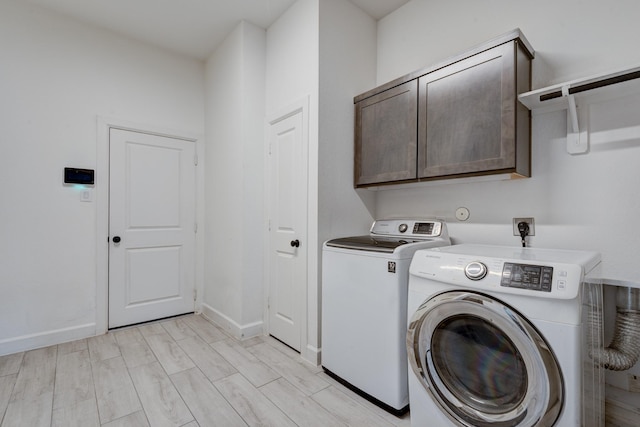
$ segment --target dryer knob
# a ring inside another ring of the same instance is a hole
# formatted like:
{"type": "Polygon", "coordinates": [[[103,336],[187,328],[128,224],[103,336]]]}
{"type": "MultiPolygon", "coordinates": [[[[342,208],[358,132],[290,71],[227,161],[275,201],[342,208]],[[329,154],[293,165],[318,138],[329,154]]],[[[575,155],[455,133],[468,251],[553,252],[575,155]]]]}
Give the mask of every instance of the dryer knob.
{"type": "Polygon", "coordinates": [[[403,223],[399,225],[398,229],[400,233],[405,233],[408,229],[408,225],[405,223],[403,223]]]}
{"type": "Polygon", "coordinates": [[[488,271],[486,265],[480,262],[476,261],[468,264],[465,268],[465,274],[469,279],[474,280],[480,280],[486,276],[488,271]]]}

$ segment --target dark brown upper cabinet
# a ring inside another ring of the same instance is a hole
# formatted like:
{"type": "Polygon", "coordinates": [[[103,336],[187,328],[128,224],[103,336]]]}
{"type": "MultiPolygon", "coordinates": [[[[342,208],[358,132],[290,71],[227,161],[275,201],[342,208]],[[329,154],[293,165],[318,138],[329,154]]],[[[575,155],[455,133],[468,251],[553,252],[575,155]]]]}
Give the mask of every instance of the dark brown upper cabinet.
{"type": "Polygon", "coordinates": [[[529,91],[531,86],[531,63],[533,51],[520,31],[515,30],[463,54],[430,68],[417,71],[372,90],[355,98],[355,187],[361,187],[388,184],[492,174],[509,174],[513,177],[530,177],[530,111],[516,99],[518,94],[529,91]]]}
{"type": "Polygon", "coordinates": [[[356,133],[355,152],[356,186],[385,182],[394,182],[415,179],[416,175],[418,104],[418,84],[417,80],[411,80],[356,103],[355,110],[356,133]]]}

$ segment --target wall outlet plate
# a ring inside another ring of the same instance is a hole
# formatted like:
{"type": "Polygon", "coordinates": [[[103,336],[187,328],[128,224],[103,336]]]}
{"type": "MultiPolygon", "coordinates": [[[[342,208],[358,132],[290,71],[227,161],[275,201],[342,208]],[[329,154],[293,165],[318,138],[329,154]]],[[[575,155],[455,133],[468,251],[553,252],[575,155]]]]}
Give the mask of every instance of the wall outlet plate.
{"type": "Polygon", "coordinates": [[[460,207],[456,209],[455,214],[457,220],[461,221],[465,221],[469,219],[470,213],[467,207],[460,207]]]}
{"type": "Polygon", "coordinates": [[[513,235],[516,236],[520,236],[520,234],[518,228],[518,224],[523,221],[529,224],[529,232],[528,236],[535,236],[535,222],[533,217],[520,217],[518,218],[513,218],[513,235]]]}

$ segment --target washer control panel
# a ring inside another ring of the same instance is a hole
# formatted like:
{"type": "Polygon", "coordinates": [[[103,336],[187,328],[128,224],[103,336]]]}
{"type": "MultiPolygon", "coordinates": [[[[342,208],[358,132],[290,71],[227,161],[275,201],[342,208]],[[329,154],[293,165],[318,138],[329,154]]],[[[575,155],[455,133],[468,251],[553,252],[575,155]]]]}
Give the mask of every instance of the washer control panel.
{"type": "Polygon", "coordinates": [[[427,222],[420,222],[416,221],[413,226],[413,234],[418,235],[436,236],[440,235],[441,223],[439,222],[435,222],[431,221],[427,222]]]}
{"type": "Polygon", "coordinates": [[[547,266],[524,264],[505,262],[503,267],[500,286],[504,287],[519,288],[547,292],[551,292],[553,275],[553,267],[547,266]]]}
{"type": "Polygon", "coordinates": [[[448,233],[446,228],[446,224],[442,221],[436,220],[421,220],[399,219],[394,219],[390,220],[376,220],[372,226],[370,231],[372,235],[395,237],[413,237],[419,239],[440,237],[443,238],[448,238],[448,233]]]}
{"type": "Polygon", "coordinates": [[[589,271],[595,281],[599,272],[596,268],[600,261],[600,256],[597,252],[533,248],[508,247],[471,244],[461,244],[420,250],[415,253],[410,266],[410,283],[423,283],[438,289],[467,289],[477,291],[516,295],[528,295],[548,299],[570,299],[577,298],[585,276],[589,271]]]}

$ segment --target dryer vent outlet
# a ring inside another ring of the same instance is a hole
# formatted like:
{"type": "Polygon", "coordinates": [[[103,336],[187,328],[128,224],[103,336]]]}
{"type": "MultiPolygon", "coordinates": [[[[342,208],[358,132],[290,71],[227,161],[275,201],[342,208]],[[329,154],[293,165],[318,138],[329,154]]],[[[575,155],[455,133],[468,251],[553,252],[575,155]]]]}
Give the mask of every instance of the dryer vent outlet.
{"type": "Polygon", "coordinates": [[[535,225],[534,218],[532,217],[521,217],[519,218],[513,218],[513,235],[516,236],[520,236],[520,231],[519,233],[518,225],[520,222],[524,222],[528,224],[529,227],[528,236],[535,236],[535,225]]]}

